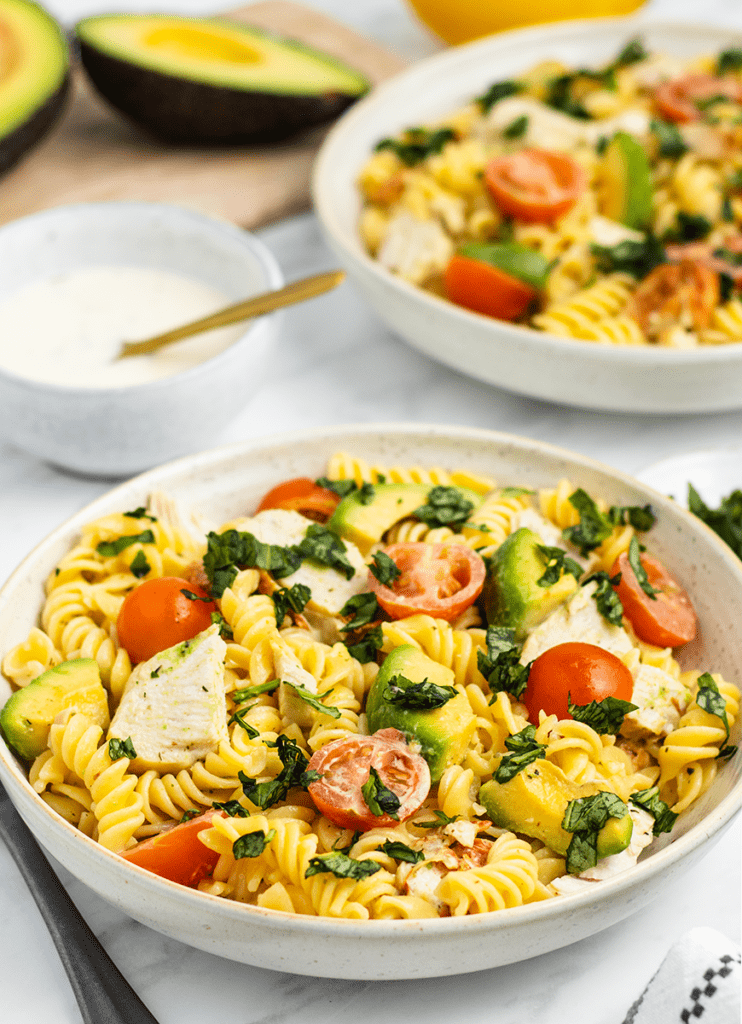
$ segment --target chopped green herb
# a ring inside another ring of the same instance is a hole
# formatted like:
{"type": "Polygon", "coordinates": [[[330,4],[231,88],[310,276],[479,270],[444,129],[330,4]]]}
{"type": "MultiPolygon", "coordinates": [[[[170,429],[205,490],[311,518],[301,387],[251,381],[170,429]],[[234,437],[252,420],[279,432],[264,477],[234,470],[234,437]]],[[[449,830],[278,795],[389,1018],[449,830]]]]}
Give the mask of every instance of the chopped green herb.
{"type": "Polygon", "coordinates": [[[414,827],[419,828],[427,829],[443,827],[456,821],[459,817],[458,815],[450,816],[446,815],[443,811],[437,810],[431,810],[436,820],[423,822],[414,821],[414,827]]]}
{"type": "Polygon", "coordinates": [[[341,717],[341,712],[339,708],[331,705],[326,705],[316,696],[303,686],[298,683],[288,683],[296,693],[299,698],[307,704],[314,710],[320,713],[327,715],[333,719],[337,719],[341,717]]]}
{"type": "Polygon", "coordinates": [[[379,549],[374,555],[369,567],[371,573],[382,585],[388,586],[401,576],[401,571],[396,564],[393,559],[384,552],[379,549]]]}
{"type": "Polygon", "coordinates": [[[614,62],[614,67],[624,67],[645,60],[649,55],[640,37],[633,37],[618,54],[614,62]]]}
{"type": "Polygon", "coordinates": [[[317,523],[312,523],[308,528],[305,536],[295,549],[300,558],[310,558],[336,570],[348,579],[352,578],[355,573],[355,569],[348,559],[345,545],[336,534],[317,523]]]}
{"type": "Polygon", "coordinates": [[[190,601],[201,601],[205,603],[212,603],[212,599],[208,596],[202,596],[198,595],[194,592],[186,588],[182,588],[180,592],[182,594],[190,601]]]}
{"type": "Polygon", "coordinates": [[[423,128],[409,128],[403,134],[401,139],[385,138],[375,146],[376,151],[391,150],[406,166],[414,166],[422,162],[430,156],[441,152],[446,144],[456,138],[455,132],[449,128],[430,130],[423,128]]]}
{"type": "Polygon", "coordinates": [[[523,115],[515,119],[502,130],[503,137],[509,139],[519,139],[523,137],[528,130],[529,120],[528,115],[523,115]]]}
{"type": "Polygon", "coordinates": [[[136,543],[155,543],[155,538],[153,532],[148,529],[138,534],[122,536],[112,541],[101,541],[96,548],[97,552],[104,557],[114,557],[130,546],[136,543]]]}
{"type": "Polygon", "coordinates": [[[274,574],[279,578],[291,575],[301,563],[301,558],[293,548],[280,547],[261,543],[251,533],[229,530],[221,534],[210,532],[207,536],[207,551],[203,559],[204,569],[210,584],[211,594],[219,599],[237,576],[238,566],[259,568],[274,574]]]}
{"type": "Polygon", "coordinates": [[[301,785],[302,774],[307,770],[308,760],[295,741],[282,734],[277,737],[276,745],[283,767],[279,775],[274,780],[259,782],[249,777],[242,771],[238,771],[238,778],[242,785],[244,795],[254,804],[264,810],[284,799],[291,787],[301,785]]]}
{"type": "Polygon", "coordinates": [[[402,803],[396,794],[384,785],[375,767],[370,767],[368,780],[360,787],[365,803],[374,816],[379,817],[386,815],[398,821],[398,811],[402,803]]]}
{"type": "Polygon", "coordinates": [[[435,486],[428,493],[426,503],[415,510],[412,514],[417,518],[434,528],[459,524],[467,521],[475,506],[473,502],[467,499],[457,487],[435,486]]]}
{"type": "Polygon", "coordinates": [[[331,480],[326,477],[320,477],[315,482],[318,486],[332,491],[341,498],[345,497],[349,494],[358,489],[354,480],[331,480]]]}
{"type": "Polygon", "coordinates": [[[400,841],[393,841],[387,840],[378,849],[394,859],[413,864],[423,861],[425,857],[422,851],[415,850],[400,841]]]}
{"type": "Polygon", "coordinates": [[[667,230],[663,236],[663,241],[670,242],[687,242],[705,239],[713,227],[712,223],[702,215],[694,215],[679,211],[677,214],[675,226],[667,230]]]}
{"type": "Polygon", "coordinates": [[[343,632],[358,629],[369,624],[380,617],[380,610],[376,596],[373,592],[357,594],[349,599],[340,611],[342,617],[353,616],[350,620],[339,629],[343,632]]]}
{"type": "Polygon", "coordinates": [[[440,708],[457,695],[458,691],[454,687],[435,684],[426,679],[421,682],[414,683],[402,675],[397,674],[389,679],[389,684],[384,693],[385,700],[406,710],[430,710],[440,708]]]}
{"type": "Polygon", "coordinates": [[[562,532],[565,539],[579,549],[580,553],[583,557],[596,548],[612,534],[613,526],[609,521],[600,511],[596,503],[584,490],[580,488],[571,494],[568,500],[578,512],[580,516],[580,521],[577,525],[565,528],[562,532]]]}
{"type": "Polygon", "coordinates": [[[503,755],[493,777],[498,783],[505,783],[509,781],[528,765],[539,759],[544,759],[547,747],[535,740],[536,727],[531,724],[519,732],[505,739],[505,746],[511,753],[503,755]]]}
{"type": "Polygon", "coordinates": [[[262,830],[257,830],[239,837],[233,842],[232,851],[233,855],[236,860],[248,858],[254,858],[260,856],[275,836],[277,830],[271,829],[267,834],[262,830]]]}
{"type": "Polygon", "coordinates": [[[625,272],[638,279],[643,279],[657,266],[666,262],[666,254],[662,244],[653,234],[648,234],[643,241],[625,240],[612,247],[601,246],[596,244],[591,244],[591,251],[595,258],[597,269],[604,273],[625,272]]]}
{"type": "Polygon", "coordinates": [[[608,521],[614,525],[630,525],[640,532],[646,532],[656,524],[656,517],[650,504],[643,506],[611,506],[607,515],[608,521]]]}
{"type": "Polygon", "coordinates": [[[181,818],[179,823],[182,824],[194,818],[199,816],[202,812],[197,809],[190,809],[185,811],[181,818]]]}
{"type": "Polygon", "coordinates": [[[658,119],[651,119],[650,128],[658,143],[658,152],[660,156],[676,159],[684,155],[689,149],[675,123],[658,119]]]}
{"type": "Polygon", "coordinates": [[[108,754],[112,761],[115,761],[123,758],[134,759],[137,755],[131,737],[127,737],[124,741],[119,738],[111,738],[108,743],[108,754]]]}
{"type": "Polygon", "coordinates": [[[122,513],[124,516],[139,519],[145,518],[152,522],[157,522],[157,518],[149,514],[144,506],[140,506],[133,510],[122,513]]]}
{"type": "Polygon", "coordinates": [[[598,584],[592,595],[595,601],[599,612],[607,621],[617,626],[622,626],[623,610],[623,605],[614,587],[621,581],[621,573],[612,578],[603,570],[590,575],[584,582],[583,587],[594,580],[598,584]]]}
{"type": "Polygon", "coordinates": [[[585,705],[577,705],[572,703],[568,695],[568,711],[573,719],[589,726],[599,735],[617,734],[622,726],[625,715],[639,708],[638,706],[630,702],[619,699],[609,695],[600,701],[592,701],[585,705]]]}
{"type": "Polygon", "coordinates": [[[486,633],[487,653],[477,651],[477,662],[479,670],[488,682],[493,695],[490,704],[496,699],[496,694],[503,690],[511,694],[517,699],[521,696],[527,685],[530,667],[519,664],[520,647],[514,640],[515,631],[509,628],[489,626],[486,633]]]}
{"type": "Polygon", "coordinates": [[[136,553],[129,567],[133,575],[138,578],[141,578],[147,575],[150,571],[151,567],[142,549],[139,549],[136,553]]]}
{"type": "Polygon", "coordinates": [[[375,495],[375,488],[372,483],[366,482],[358,489],[358,499],[362,505],[368,505],[373,502],[375,495]]]}
{"type": "Polygon", "coordinates": [[[373,662],[376,658],[376,654],[383,644],[383,631],[380,623],[372,629],[366,631],[360,639],[350,643],[346,639],[345,645],[350,655],[362,664],[373,662]]]}
{"type": "Polygon", "coordinates": [[[640,587],[645,594],[653,600],[656,600],[656,594],[660,592],[650,584],[647,574],[641,562],[639,544],[636,536],[633,536],[629,545],[627,554],[629,563],[640,587]]]}
{"type": "Polygon", "coordinates": [[[300,784],[302,788],[306,789],[309,785],[322,779],[323,777],[323,773],[317,770],[305,770],[300,777],[300,784]]]}
{"type": "Polygon", "coordinates": [[[339,878],[350,878],[356,880],[362,880],[382,869],[380,864],[372,859],[356,860],[339,851],[333,851],[310,858],[305,874],[306,878],[323,873],[331,873],[339,878]]]}
{"type": "Polygon", "coordinates": [[[651,814],[654,818],[653,834],[657,836],[665,832],[671,831],[678,817],[677,813],[672,812],[668,805],[660,799],[658,786],[634,793],[630,798],[630,802],[651,814]]]}
{"type": "Polygon", "coordinates": [[[713,251],[713,256],[723,260],[733,266],[738,267],[742,266],[742,253],[732,251],[727,248],[718,248],[713,251]]]}
{"type": "Polygon", "coordinates": [[[548,587],[556,583],[563,574],[570,574],[579,580],[583,573],[582,567],[574,560],[568,556],[563,548],[539,545],[538,549],[546,561],[546,568],[544,573],[537,581],[537,586],[548,587]]]}
{"type": "Polygon", "coordinates": [[[688,507],[691,512],[717,533],[722,540],[731,548],[738,557],[742,559],[742,490],[734,490],[726,497],[722,499],[718,508],[713,509],[706,505],[690,482],[688,488],[688,507]]]}
{"type": "Polygon", "coordinates": [[[726,730],[727,738],[729,737],[729,725],[726,707],[726,702],[717,685],[710,673],[706,672],[698,677],[697,681],[698,691],[695,699],[698,706],[708,713],[719,717],[724,724],[726,730]]]}
{"type": "Polygon", "coordinates": [[[230,800],[222,803],[215,801],[211,805],[213,809],[222,810],[230,817],[250,817],[250,811],[244,807],[236,800],[230,800]]]}
{"type": "Polygon", "coordinates": [[[730,300],[737,286],[733,278],[728,274],[723,272],[719,273],[719,280],[720,302],[725,303],[730,300]]]}
{"type": "Polygon", "coordinates": [[[233,691],[230,695],[235,704],[239,704],[253,697],[266,693],[271,693],[279,686],[279,679],[274,679],[263,683],[250,686],[233,691]]]}
{"type": "Polygon", "coordinates": [[[281,626],[289,608],[297,614],[301,613],[311,598],[311,589],[304,584],[298,583],[288,588],[284,587],[280,588],[271,595],[275,608],[277,626],[281,626]]]}
{"type": "Polygon", "coordinates": [[[525,87],[523,83],[512,80],[506,80],[491,85],[484,94],[476,99],[481,108],[484,113],[488,113],[494,105],[503,99],[521,92],[525,87]]]}
{"type": "Polygon", "coordinates": [[[228,641],[233,640],[233,631],[221,613],[217,611],[211,611],[211,623],[219,626],[219,633],[222,638],[228,641]]]}
{"type": "Polygon", "coordinates": [[[597,864],[597,841],[598,833],[604,826],[610,817],[622,818],[629,812],[626,804],[613,793],[602,791],[594,795],[573,800],[568,805],[562,823],[562,828],[574,834],[567,850],[566,866],[569,873],[576,874],[593,867],[597,864]]]}
{"type": "Polygon", "coordinates": [[[598,73],[578,71],[577,72],[557,76],[548,83],[546,94],[543,103],[572,117],[582,120],[588,120],[592,117],[581,100],[574,97],[573,90],[576,83],[586,77],[597,79],[598,73]]]}
{"type": "Polygon", "coordinates": [[[258,730],[248,723],[244,721],[244,716],[250,708],[246,708],[234,712],[228,720],[228,725],[235,723],[241,727],[247,734],[250,739],[257,739],[260,735],[259,730],[258,730]]]}

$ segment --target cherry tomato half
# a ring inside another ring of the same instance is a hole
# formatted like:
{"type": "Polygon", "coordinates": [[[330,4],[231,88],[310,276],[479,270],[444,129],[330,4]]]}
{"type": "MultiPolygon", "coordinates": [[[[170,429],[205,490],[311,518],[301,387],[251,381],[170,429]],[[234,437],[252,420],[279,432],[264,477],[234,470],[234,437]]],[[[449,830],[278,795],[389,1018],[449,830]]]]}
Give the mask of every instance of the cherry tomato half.
{"type": "Polygon", "coordinates": [[[615,588],[623,605],[624,611],[638,637],[645,642],[660,647],[675,647],[688,642],[696,636],[697,617],[688,594],[672,577],[658,559],[645,554],[640,555],[641,564],[645,571],[650,585],[659,591],[653,600],[642,590],[630,565],[627,553],[623,553],[613,565],[611,576],[621,573],[621,581],[615,588]]]}
{"type": "Polygon", "coordinates": [[[633,689],[633,678],[631,672],[616,655],[595,645],[579,642],[568,642],[552,647],[535,659],[531,667],[527,686],[522,700],[528,709],[530,722],[538,726],[540,709],[548,715],[556,715],[560,720],[572,718],[568,710],[568,700],[577,705],[584,705],[613,696],[622,700],[630,700],[633,689]]]}
{"type": "Polygon", "coordinates": [[[314,753],[309,761],[308,770],[322,773],[322,779],[309,784],[309,792],[319,811],[340,827],[365,831],[375,827],[393,826],[397,821],[404,821],[418,809],[427,796],[430,788],[430,771],[425,759],[411,750],[400,731],[389,727],[369,736],[353,735],[330,742],[314,753]],[[383,785],[392,791],[400,801],[396,819],[387,814],[374,815],[364,800],[361,787],[369,780],[371,766],[376,770],[383,785]]]}
{"type": "Polygon", "coordinates": [[[664,264],[657,267],[639,284],[631,299],[627,311],[647,334],[655,334],[683,320],[683,313],[688,315],[695,329],[700,330],[706,329],[719,302],[720,291],[718,274],[702,262],[697,260],[683,259],[680,263],[664,264]]]}
{"type": "Polygon", "coordinates": [[[211,874],[219,858],[219,854],[209,849],[198,840],[198,833],[210,826],[215,812],[209,811],[164,831],[148,840],[143,841],[120,854],[126,859],[155,874],[186,886],[196,887],[201,880],[211,874]]]}
{"type": "Polygon", "coordinates": [[[515,320],[523,314],[537,293],[534,288],[500,269],[483,261],[456,254],[450,259],[445,272],[445,282],[446,294],[450,301],[479,313],[504,320],[515,320]]]}
{"type": "Polygon", "coordinates": [[[565,154],[535,149],[523,149],[511,154],[495,158],[486,166],[484,178],[485,184],[494,202],[502,213],[528,223],[549,223],[561,217],[573,207],[586,186],[586,176],[581,166],[565,154]]]}
{"type": "Polygon", "coordinates": [[[368,585],[375,594],[380,605],[394,620],[421,613],[451,622],[473,603],[482,591],[486,574],[486,569],[482,558],[466,546],[409,542],[389,545],[382,549],[395,563],[402,573],[390,586],[383,585],[369,572],[368,585]]]}
{"type": "Polygon", "coordinates": [[[308,518],[324,524],[331,517],[340,500],[339,496],[332,491],[321,487],[308,477],[290,479],[276,486],[265,495],[258,506],[257,512],[275,508],[298,512],[308,518]]]}
{"type": "Polygon", "coordinates": [[[662,116],[679,123],[685,123],[697,120],[702,116],[697,102],[720,97],[724,97],[734,102],[742,102],[742,86],[732,78],[700,74],[691,74],[663,83],[654,91],[654,101],[662,116]]]}
{"type": "Polygon", "coordinates": [[[119,642],[126,650],[133,664],[146,661],[158,653],[179,643],[191,639],[211,625],[211,613],[216,610],[216,605],[202,588],[179,577],[162,577],[144,581],[126,596],[118,615],[117,628],[119,642]],[[183,590],[195,595],[195,599],[187,597],[183,590]]]}

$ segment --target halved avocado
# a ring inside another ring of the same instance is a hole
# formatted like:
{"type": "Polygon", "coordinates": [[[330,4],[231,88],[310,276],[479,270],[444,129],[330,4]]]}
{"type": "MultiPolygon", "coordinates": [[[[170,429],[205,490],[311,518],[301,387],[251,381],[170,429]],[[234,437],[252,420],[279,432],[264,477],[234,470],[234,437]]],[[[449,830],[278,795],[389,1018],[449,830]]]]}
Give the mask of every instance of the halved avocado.
{"type": "Polygon", "coordinates": [[[235,144],[280,140],[309,127],[333,119],[369,89],[369,83],[361,74],[330,56],[293,41],[238,22],[159,15],[113,14],[86,18],[76,26],[82,61],[96,88],[116,108],[156,136],[170,142],[235,144]]]}
{"type": "Polygon", "coordinates": [[[0,0],[0,173],[5,172],[29,149],[39,141],[60,115],[69,86],[69,50],[65,36],[56,21],[43,9],[29,0],[0,0]]]}

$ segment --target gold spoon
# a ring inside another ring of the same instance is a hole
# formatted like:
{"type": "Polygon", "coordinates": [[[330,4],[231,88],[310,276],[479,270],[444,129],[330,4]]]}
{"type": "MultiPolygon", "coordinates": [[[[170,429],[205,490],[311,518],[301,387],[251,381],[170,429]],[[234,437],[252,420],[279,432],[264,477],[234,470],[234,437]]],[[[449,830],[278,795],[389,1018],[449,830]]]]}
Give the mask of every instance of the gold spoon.
{"type": "Polygon", "coordinates": [[[119,358],[149,353],[169,344],[211,329],[228,325],[315,297],[334,288],[342,282],[346,276],[344,271],[338,270],[316,275],[293,282],[277,290],[266,292],[225,308],[208,316],[146,340],[134,342],[124,342],[117,356],[119,358]]]}

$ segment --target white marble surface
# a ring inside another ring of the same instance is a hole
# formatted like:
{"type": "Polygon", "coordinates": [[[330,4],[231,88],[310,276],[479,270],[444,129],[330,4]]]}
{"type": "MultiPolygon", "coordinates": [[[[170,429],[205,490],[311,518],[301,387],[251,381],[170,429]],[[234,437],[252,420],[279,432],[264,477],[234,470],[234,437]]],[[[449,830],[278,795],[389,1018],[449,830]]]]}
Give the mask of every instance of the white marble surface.
{"type": "MultiPolygon", "coordinates": [[[[656,969],[672,941],[689,928],[707,924],[740,941],[740,822],[738,818],[703,862],[644,912],[586,941],[519,965],[447,979],[379,984],[309,979],[240,966],[185,947],[129,920],[64,872],[62,877],[76,903],[133,986],[162,1024],[198,1024],[205,1020],[238,1024],[310,1024],[351,1019],[360,1024],[381,1020],[432,1024],[536,1022],[554,1024],[580,1018],[595,1024],[618,1024],[656,969]]],[[[324,423],[406,420],[477,425],[542,439],[591,455],[630,473],[677,452],[727,446],[739,439],[742,412],[673,418],[625,417],[552,406],[477,383],[429,361],[390,335],[347,284],[340,290],[286,314],[272,380],[252,397],[224,441],[324,423]]],[[[80,1024],[79,1011],[45,928],[6,850],[0,846],[0,1022],[10,1024],[42,1019],[59,1024],[80,1024]]],[[[106,489],[107,483],[72,477],[0,443],[0,526],[7,540],[0,554],[0,579],[4,579],[23,554],[60,522],[106,489]]],[[[407,15],[400,0],[313,0],[313,5],[365,32],[410,60],[435,52],[437,44],[407,15]]],[[[333,267],[312,215],[308,215],[262,231],[288,279],[333,267]]],[[[646,13],[666,19],[701,20],[742,29],[740,0],[708,0],[702,7],[691,0],[653,0],[646,13]]],[[[99,0],[55,0],[47,5],[66,24],[100,9],[99,0]]],[[[157,9],[205,13],[212,9],[193,0],[158,0],[157,9]]],[[[121,0],[117,7],[137,10],[136,0],[121,0]]]]}

